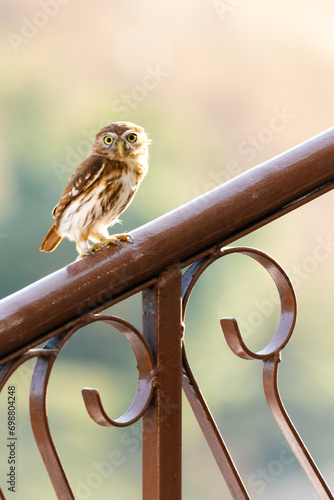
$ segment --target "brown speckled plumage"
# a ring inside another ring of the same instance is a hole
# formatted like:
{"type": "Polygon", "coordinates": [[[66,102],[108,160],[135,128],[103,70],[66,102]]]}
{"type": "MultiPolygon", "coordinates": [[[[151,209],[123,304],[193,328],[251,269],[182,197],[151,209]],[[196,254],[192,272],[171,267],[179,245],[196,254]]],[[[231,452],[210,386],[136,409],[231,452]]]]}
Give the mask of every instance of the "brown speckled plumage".
{"type": "Polygon", "coordinates": [[[53,210],[54,224],[44,239],[40,249],[47,252],[53,251],[60,242],[62,238],[67,237],[76,242],[77,249],[81,257],[105,245],[121,241],[131,241],[127,235],[116,235],[117,239],[109,235],[107,228],[117,222],[119,216],[131,202],[148,170],[148,146],[150,142],[143,128],[132,123],[126,122],[116,122],[101,129],[96,136],[90,153],[74,172],[68,182],[58,204],[53,210]],[[88,243],[89,238],[97,243],[89,249],[88,243]]]}

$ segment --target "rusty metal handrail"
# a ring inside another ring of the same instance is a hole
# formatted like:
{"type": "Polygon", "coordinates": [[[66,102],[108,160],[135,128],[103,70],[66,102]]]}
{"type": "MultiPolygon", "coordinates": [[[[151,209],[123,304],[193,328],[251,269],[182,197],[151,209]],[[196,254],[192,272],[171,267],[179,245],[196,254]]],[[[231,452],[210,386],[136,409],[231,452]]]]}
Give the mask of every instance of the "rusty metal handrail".
{"type": "Polygon", "coordinates": [[[215,245],[225,245],[275,219],[333,188],[334,178],[334,127],[327,131],[276,157],[246,172],[179,208],[133,231],[135,243],[121,250],[109,249],[98,253],[94,259],[87,259],[71,264],[0,301],[0,359],[6,360],[54,335],[70,322],[76,322],[81,315],[90,311],[98,311],[118,301],[126,294],[134,293],[164,270],[178,262],[187,265],[203,256],[215,245]]]}
{"type": "MultiPolygon", "coordinates": [[[[187,360],[184,337],[185,312],[190,295],[200,275],[215,261],[232,253],[241,253],[257,261],[270,275],[277,287],[281,303],[281,317],[277,331],[266,347],[255,353],[246,346],[235,319],[226,317],[220,321],[229,348],[242,359],[262,361],[264,392],[271,412],[319,497],[324,500],[334,500],[333,495],[294,426],[282,402],[278,388],[278,368],[282,351],[292,335],[296,318],[297,302],[291,281],[279,264],[264,252],[246,247],[225,247],[228,243],[258,228],[333,188],[334,184],[334,127],[326,132],[222,185],[206,194],[134,231],[135,244],[121,249],[110,248],[68,266],[0,301],[0,391],[18,367],[29,359],[37,358],[30,389],[30,413],[35,439],[59,500],[74,500],[74,495],[51,436],[46,408],[46,402],[49,378],[55,361],[62,348],[77,330],[88,324],[101,321],[120,331],[129,343],[137,359],[138,381],[136,395],[128,410],[120,418],[112,419],[106,414],[98,389],[84,388],[82,394],[89,415],[98,425],[123,427],[143,419],[143,499],[148,500],[181,500],[181,467],[182,387],[186,395],[223,477],[234,499],[249,500],[249,495],[202,394],[187,360]],[[121,318],[97,313],[113,304],[139,291],[143,291],[143,333],[121,318]],[[48,339],[43,348],[32,348],[48,339]],[[181,269],[187,266],[187,270],[182,274],[181,269]]],[[[0,487],[0,500],[6,499],[0,487]]]]}

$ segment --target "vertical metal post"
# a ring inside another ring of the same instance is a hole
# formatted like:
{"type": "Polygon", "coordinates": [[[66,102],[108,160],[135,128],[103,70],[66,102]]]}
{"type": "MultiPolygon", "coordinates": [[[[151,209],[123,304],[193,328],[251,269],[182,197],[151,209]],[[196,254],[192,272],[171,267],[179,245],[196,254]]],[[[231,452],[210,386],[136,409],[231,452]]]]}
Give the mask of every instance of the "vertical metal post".
{"type": "Polygon", "coordinates": [[[155,286],[143,292],[143,327],[144,335],[150,346],[155,360],[156,372],[156,386],[155,395],[151,404],[143,417],[143,500],[181,500],[181,435],[182,415],[181,411],[182,395],[182,336],[183,332],[181,314],[181,272],[179,266],[175,266],[162,274],[155,286]]]}

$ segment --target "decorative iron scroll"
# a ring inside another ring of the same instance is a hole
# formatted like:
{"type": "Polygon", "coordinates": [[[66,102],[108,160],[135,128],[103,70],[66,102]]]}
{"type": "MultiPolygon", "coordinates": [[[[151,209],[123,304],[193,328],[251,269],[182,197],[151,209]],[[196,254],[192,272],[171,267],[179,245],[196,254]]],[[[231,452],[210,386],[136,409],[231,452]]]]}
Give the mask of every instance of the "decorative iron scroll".
{"type": "MultiPolygon", "coordinates": [[[[281,431],[306,474],[320,499],[326,500],[334,498],[329,488],[294,426],[282,402],[278,388],[278,366],[281,359],[281,352],[288,342],[293,332],[296,320],[297,308],[296,298],[292,283],[282,267],[269,255],[256,249],[245,247],[232,247],[217,250],[207,257],[193,264],[184,275],[183,285],[183,307],[184,315],[191,292],[199,277],[209,265],[219,258],[234,253],[240,253],[248,256],[262,265],[270,275],[278,289],[281,305],[281,313],[279,326],[271,341],[260,352],[254,352],[249,349],[244,342],[236,320],[232,318],[225,318],[221,320],[221,326],[228,345],[234,354],[245,360],[260,360],[264,361],[263,374],[263,380],[264,390],[268,405],[281,431]]],[[[183,387],[185,392],[217,463],[234,499],[246,499],[250,498],[216,425],[192,372],[184,348],[183,361],[183,387]]]]}
{"type": "MultiPolygon", "coordinates": [[[[148,342],[136,328],[123,319],[107,315],[88,314],[80,319],[75,326],[60,333],[48,341],[43,348],[30,350],[0,368],[0,391],[16,369],[29,359],[36,357],[37,361],[32,378],[30,394],[30,410],[32,427],[38,447],[58,498],[62,500],[74,500],[74,496],[52,439],[48,423],[46,402],[49,378],[55,361],[61,350],[75,332],[84,326],[98,321],[102,321],[120,331],[130,345],[136,358],[138,371],[138,381],[136,393],[130,406],[121,417],[112,420],[105,411],[98,390],[90,388],[83,388],[82,393],[87,412],[98,425],[124,427],[137,422],[154,402],[153,394],[159,383],[159,367],[156,363],[148,342]]],[[[232,352],[242,359],[263,361],[263,382],[265,395],[270,409],[280,429],[313,486],[320,499],[334,499],[333,495],[296,430],[283,405],[278,388],[278,366],[281,359],[281,353],[292,335],[296,320],[297,307],[295,294],[291,281],[281,266],[268,255],[256,249],[245,247],[222,248],[216,247],[211,253],[190,266],[182,276],[182,313],[180,328],[182,327],[188,302],[192,291],[202,273],[216,260],[234,253],[243,254],[258,262],[269,274],[273,280],[279,293],[281,308],[280,322],[277,330],[268,344],[258,352],[251,351],[244,342],[236,320],[232,318],[221,319],[221,325],[226,341],[232,352]]],[[[182,351],[182,386],[218,466],[233,498],[238,500],[250,498],[243,482],[196,381],[187,358],[183,339],[179,347],[182,351]]],[[[178,277],[174,267],[173,271],[167,269],[165,275],[174,272],[173,276],[178,277]]],[[[158,315],[158,306],[153,302],[155,309],[151,313],[158,315]]],[[[5,500],[4,493],[0,489],[0,500],[5,500]]]]}
{"type": "MultiPolygon", "coordinates": [[[[88,413],[95,422],[101,425],[122,427],[130,425],[139,420],[150,403],[154,388],[154,371],[152,354],[144,338],[133,325],[118,317],[103,315],[89,315],[75,327],[56,336],[48,341],[42,349],[31,349],[25,354],[1,367],[0,372],[0,391],[17,368],[30,359],[37,357],[37,362],[33,373],[30,392],[30,406],[31,422],[36,442],[58,498],[62,500],[71,500],[75,499],[51,436],[48,422],[46,401],[49,378],[55,361],[62,348],[78,329],[93,322],[102,321],[119,330],[129,343],[136,357],[138,372],[138,383],[135,396],[130,406],[122,416],[114,420],[109,417],[104,410],[98,390],[84,387],[82,394],[88,413]]],[[[0,489],[0,500],[6,499],[3,493],[0,489]]]]}

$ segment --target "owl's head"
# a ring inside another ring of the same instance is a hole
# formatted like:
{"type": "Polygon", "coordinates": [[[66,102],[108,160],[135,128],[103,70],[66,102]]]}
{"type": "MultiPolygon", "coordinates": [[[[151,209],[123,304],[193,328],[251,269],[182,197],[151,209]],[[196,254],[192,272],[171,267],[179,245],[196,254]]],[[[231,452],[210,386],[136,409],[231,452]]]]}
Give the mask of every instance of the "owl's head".
{"type": "Polygon", "coordinates": [[[136,157],[140,155],[148,155],[148,146],[151,142],[143,128],[130,122],[115,122],[101,129],[96,136],[92,148],[92,153],[105,156],[111,159],[118,159],[136,157]]]}

